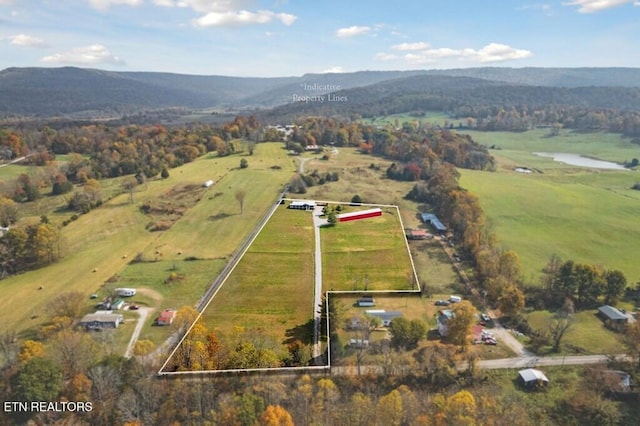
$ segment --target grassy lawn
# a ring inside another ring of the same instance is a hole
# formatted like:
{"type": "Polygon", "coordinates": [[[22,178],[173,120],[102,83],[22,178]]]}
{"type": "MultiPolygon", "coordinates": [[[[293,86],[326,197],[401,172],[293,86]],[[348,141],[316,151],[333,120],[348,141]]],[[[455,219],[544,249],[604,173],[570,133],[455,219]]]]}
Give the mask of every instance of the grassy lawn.
{"type": "Polygon", "coordinates": [[[313,228],[311,215],[307,212],[286,209],[283,205],[273,216],[251,246],[203,314],[204,323],[221,336],[232,334],[235,327],[242,327],[257,330],[263,335],[277,342],[282,342],[286,339],[287,331],[304,324],[313,317],[313,228]]]}
{"type": "Polygon", "coordinates": [[[321,229],[321,239],[323,258],[323,286],[325,290],[365,290],[365,285],[367,290],[408,290],[417,288],[413,285],[413,273],[403,231],[395,208],[383,208],[383,215],[378,217],[339,223],[334,227],[321,229]]]}
{"type": "Polygon", "coordinates": [[[438,241],[433,240],[409,241],[409,244],[418,277],[421,283],[425,283],[431,292],[451,292],[463,283],[453,266],[449,258],[438,241]]]}
{"type": "MultiPolygon", "coordinates": [[[[573,315],[574,322],[567,331],[565,336],[562,341],[561,354],[576,354],[576,350],[567,349],[567,345],[583,349],[584,353],[599,354],[612,354],[623,353],[624,349],[619,339],[619,334],[605,327],[603,322],[596,315],[596,309],[578,312],[573,315]]],[[[525,315],[526,319],[534,329],[543,329],[547,328],[548,321],[552,319],[553,313],[546,311],[535,311],[525,315]]]]}
{"type": "MultiPolygon", "coordinates": [[[[0,320],[5,330],[15,330],[25,336],[32,336],[37,327],[48,320],[45,308],[52,298],[65,291],[80,291],[87,295],[96,292],[106,280],[116,274],[126,275],[129,261],[140,252],[149,260],[177,261],[189,256],[215,260],[210,270],[205,273],[207,281],[213,279],[224,259],[220,259],[233,251],[247,235],[272,202],[276,201],[279,191],[295,169],[292,160],[287,157],[281,143],[265,143],[258,146],[254,155],[248,158],[249,168],[238,170],[241,155],[219,158],[212,154],[171,170],[169,179],[152,180],[136,189],[133,203],[129,202],[129,195],[117,195],[105,202],[103,206],[79,218],[62,229],[64,257],[58,262],[47,267],[10,277],[1,281],[3,297],[0,301],[0,320]],[[204,197],[167,231],[151,232],[144,228],[151,219],[140,211],[140,206],[146,201],[156,199],[178,184],[201,184],[209,179],[217,180],[219,185],[208,188],[211,198],[204,197]],[[246,191],[244,213],[231,215],[220,220],[206,220],[220,212],[239,213],[239,206],[234,194],[239,189],[246,191]],[[226,195],[214,197],[215,192],[222,192],[226,195]],[[275,165],[281,169],[270,169],[275,165]]],[[[182,302],[170,299],[180,293],[167,294],[162,306],[194,305],[200,297],[195,289],[186,294],[182,302]]],[[[118,188],[117,180],[101,181],[106,191],[118,188]]],[[[153,278],[156,272],[143,271],[138,279],[144,279],[142,274],[150,273],[153,278]]],[[[52,214],[53,224],[62,219],[52,214]]]]}
{"type": "Polygon", "coordinates": [[[445,122],[454,123],[455,127],[459,122],[464,124],[464,120],[459,120],[450,118],[445,113],[438,111],[426,111],[423,116],[417,116],[406,113],[387,115],[389,116],[363,119],[362,122],[366,124],[381,126],[389,124],[396,126],[401,127],[403,123],[426,123],[444,126],[445,122]]]}

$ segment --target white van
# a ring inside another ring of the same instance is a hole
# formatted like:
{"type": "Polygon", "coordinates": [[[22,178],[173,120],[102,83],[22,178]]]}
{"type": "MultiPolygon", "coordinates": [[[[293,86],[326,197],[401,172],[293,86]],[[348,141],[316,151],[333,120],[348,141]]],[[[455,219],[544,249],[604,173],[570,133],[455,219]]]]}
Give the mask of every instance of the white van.
{"type": "Polygon", "coordinates": [[[449,299],[450,302],[452,303],[456,303],[461,302],[462,298],[459,296],[457,296],[451,295],[449,299]]]}

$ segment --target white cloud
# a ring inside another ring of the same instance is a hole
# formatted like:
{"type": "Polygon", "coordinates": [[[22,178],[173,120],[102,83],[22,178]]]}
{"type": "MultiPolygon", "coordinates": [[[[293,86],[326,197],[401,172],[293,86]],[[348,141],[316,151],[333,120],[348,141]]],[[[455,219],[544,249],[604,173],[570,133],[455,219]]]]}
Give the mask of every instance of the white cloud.
{"type": "Polygon", "coordinates": [[[23,34],[13,36],[9,37],[11,44],[16,45],[30,47],[43,48],[48,47],[47,43],[43,40],[36,37],[31,36],[23,34]]]}
{"type": "Polygon", "coordinates": [[[351,26],[344,28],[338,29],[336,32],[336,36],[341,38],[345,38],[350,37],[361,35],[371,32],[371,27],[367,26],[351,26]]]}
{"type": "Polygon", "coordinates": [[[396,45],[392,46],[392,49],[400,51],[408,51],[421,50],[425,50],[430,48],[430,45],[428,43],[420,42],[416,42],[414,43],[403,43],[396,45]]]}
{"type": "Polygon", "coordinates": [[[275,20],[279,20],[285,25],[289,26],[293,24],[297,18],[296,16],[284,13],[277,13],[266,10],[255,12],[244,10],[238,11],[216,12],[210,12],[203,16],[194,20],[195,25],[203,27],[213,27],[218,26],[223,27],[249,25],[252,24],[265,24],[275,20]]]}
{"type": "Polygon", "coordinates": [[[118,5],[137,6],[142,4],[143,0],[88,0],[91,6],[95,8],[100,10],[104,10],[108,9],[111,5],[118,5]]]}
{"type": "Polygon", "coordinates": [[[323,71],[320,72],[322,73],[343,73],[345,72],[343,67],[339,66],[334,66],[330,68],[323,71]]]}
{"type": "Polygon", "coordinates": [[[376,53],[375,58],[377,60],[384,61],[388,61],[392,60],[397,59],[397,55],[381,52],[378,53],[376,53]]]}
{"type": "Polygon", "coordinates": [[[13,0],[0,0],[0,5],[9,5],[13,4],[13,0]]]}
{"type": "Polygon", "coordinates": [[[409,44],[393,46],[392,48],[399,50],[412,51],[404,56],[406,61],[414,65],[434,63],[440,60],[450,59],[482,63],[495,62],[500,62],[510,60],[527,58],[533,55],[530,51],[511,47],[507,45],[496,43],[491,43],[478,50],[470,48],[461,49],[445,48],[432,48],[426,43],[413,43],[409,44]],[[421,45],[426,46],[422,49],[417,48],[421,45]]]}
{"type": "Polygon", "coordinates": [[[251,8],[255,2],[251,0],[153,0],[153,3],[160,6],[171,7],[189,8],[199,13],[220,12],[237,11],[251,8]]]}
{"type": "Polygon", "coordinates": [[[629,3],[632,3],[637,6],[639,2],[635,0],[573,0],[562,4],[568,6],[578,6],[578,12],[583,13],[592,13],[629,3]]]}
{"type": "Polygon", "coordinates": [[[43,57],[40,62],[54,64],[90,65],[106,64],[121,65],[125,64],[120,58],[112,54],[105,46],[98,44],[94,44],[94,45],[72,49],[66,52],[58,53],[43,57]]]}

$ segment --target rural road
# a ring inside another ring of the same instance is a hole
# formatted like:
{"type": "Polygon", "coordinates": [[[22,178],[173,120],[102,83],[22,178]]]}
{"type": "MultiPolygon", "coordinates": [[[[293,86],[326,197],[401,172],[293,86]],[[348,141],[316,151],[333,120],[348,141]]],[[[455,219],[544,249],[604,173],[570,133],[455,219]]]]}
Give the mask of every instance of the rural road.
{"type": "MultiPolygon", "coordinates": [[[[583,355],[579,356],[561,356],[541,357],[531,356],[478,361],[477,366],[482,369],[520,369],[547,366],[584,365],[600,364],[605,363],[610,359],[610,355],[583,355]]],[[[357,366],[331,366],[331,374],[338,375],[357,375],[357,366]]],[[[382,366],[374,365],[361,366],[362,374],[380,374],[384,373],[382,366]]],[[[457,370],[463,370],[467,368],[466,364],[462,363],[457,366],[457,370]]],[[[405,368],[402,366],[393,366],[400,373],[405,368]]],[[[617,359],[625,359],[626,355],[613,355],[617,359]]]]}

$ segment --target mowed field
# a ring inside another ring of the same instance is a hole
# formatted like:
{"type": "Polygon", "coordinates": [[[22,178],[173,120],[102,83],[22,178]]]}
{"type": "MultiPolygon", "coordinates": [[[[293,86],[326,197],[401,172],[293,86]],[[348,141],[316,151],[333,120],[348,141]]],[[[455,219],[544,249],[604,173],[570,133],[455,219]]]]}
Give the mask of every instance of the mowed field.
{"type": "Polygon", "coordinates": [[[313,241],[314,237],[312,217],[309,212],[288,209],[282,204],[268,222],[203,313],[202,319],[207,327],[223,337],[231,335],[236,327],[244,327],[256,331],[273,342],[282,342],[286,339],[287,331],[303,325],[313,317],[314,305],[313,241]]]}
{"type": "MultiPolygon", "coordinates": [[[[392,207],[382,207],[383,216],[347,222],[340,222],[333,227],[321,228],[321,235],[323,274],[323,286],[325,291],[332,290],[354,291],[359,290],[417,290],[411,261],[397,209],[392,207]]],[[[354,210],[371,208],[368,205],[354,210]]]]}
{"type": "MultiPolygon", "coordinates": [[[[361,195],[363,202],[398,205],[403,226],[407,228],[417,228],[430,230],[419,218],[419,212],[426,207],[403,197],[413,188],[414,182],[403,182],[392,180],[386,177],[386,170],[392,161],[369,155],[361,154],[356,148],[338,148],[336,153],[328,152],[329,160],[320,160],[320,155],[306,162],[305,167],[307,171],[317,170],[321,173],[338,172],[340,176],[339,181],[309,188],[306,194],[300,196],[308,199],[342,201],[347,204],[355,194],[361,195]]],[[[415,242],[410,242],[417,273],[420,281],[426,283],[435,290],[443,290],[458,282],[459,278],[447,256],[437,242],[415,242]]],[[[346,282],[347,289],[352,289],[354,279],[350,279],[351,288],[346,282]]]]}
{"type": "Polygon", "coordinates": [[[520,257],[526,277],[536,284],[541,269],[553,253],[563,258],[623,271],[631,284],[640,278],[640,265],[635,255],[640,249],[640,223],[637,219],[640,212],[640,191],[630,190],[631,186],[640,179],[640,173],[636,171],[616,171],[585,169],[554,162],[549,158],[541,158],[530,153],[539,151],[578,153],[605,160],[622,162],[640,154],[640,149],[623,138],[608,134],[567,134],[553,138],[545,138],[541,130],[522,134],[502,133],[473,133],[473,138],[485,144],[509,148],[491,151],[498,161],[498,169],[496,173],[462,170],[461,185],[479,197],[480,203],[491,223],[502,247],[515,250],[520,257]],[[540,173],[524,174],[512,171],[516,165],[536,169],[540,173]]]}
{"type": "MultiPolygon", "coordinates": [[[[239,245],[271,204],[276,201],[280,190],[293,174],[294,165],[280,143],[259,144],[253,156],[236,155],[220,158],[213,154],[171,170],[169,178],[153,180],[137,188],[134,194],[134,202],[130,203],[127,193],[112,198],[103,205],[62,228],[64,258],[58,262],[47,267],[17,275],[0,281],[0,286],[3,296],[0,300],[0,322],[5,330],[14,330],[28,337],[40,325],[48,320],[46,306],[55,296],[68,291],[79,291],[89,295],[99,290],[103,283],[116,274],[127,275],[128,262],[141,252],[146,260],[179,261],[190,256],[202,259],[217,259],[221,262],[239,245]],[[167,231],[151,232],[144,228],[152,220],[139,209],[147,201],[164,197],[170,189],[177,185],[190,184],[200,185],[208,179],[216,180],[216,184],[167,231]],[[243,214],[235,198],[236,189],[246,191],[243,214]],[[240,158],[248,158],[249,168],[238,169],[240,158]]],[[[141,277],[155,274],[156,265],[150,263],[136,266],[141,277]],[[144,265],[151,269],[144,271],[144,265]]],[[[219,263],[214,263],[210,272],[204,271],[199,286],[213,279],[219,270],[219,263]]],[[[158,306],[176,307],[167,294],[167,300],[159,302],[158,306]]],[[[194,306],[200,296],[189,303],[194,306]]],[[[54,224],[59,219],[53,215],[54,224]]]]}

